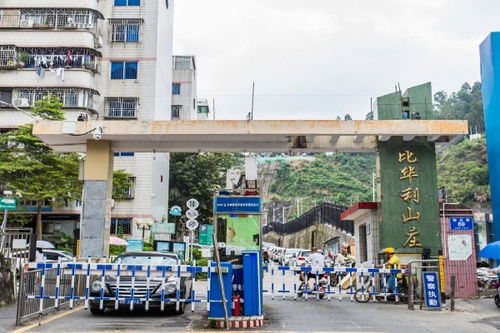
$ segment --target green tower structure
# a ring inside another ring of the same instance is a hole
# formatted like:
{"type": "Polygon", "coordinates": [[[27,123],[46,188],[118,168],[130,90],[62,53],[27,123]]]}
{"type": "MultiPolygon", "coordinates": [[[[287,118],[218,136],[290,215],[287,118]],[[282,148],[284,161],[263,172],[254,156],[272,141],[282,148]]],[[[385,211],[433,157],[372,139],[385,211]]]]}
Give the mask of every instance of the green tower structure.
{"type": "MultiPolygon", "coordinates": [[[[379,138],[378,145],[377,168],[380,181],[379,200],[381,204],[378,217],[380,229],[380,248],[393,247],[399,254],[414,254],[418,256],[426,249],[430,250],[431,256],[437,256],[441,245],[435,143],[428,141],[427,137],[393,137],[389,138],[379,138]]],[[[430,82],[410,88],[404,93],[398,91],[377,98],[377,111],[379,120],[395,120],[410,121],[429,120],[433,118],[432,103],[432,90],[430,82]]]]}

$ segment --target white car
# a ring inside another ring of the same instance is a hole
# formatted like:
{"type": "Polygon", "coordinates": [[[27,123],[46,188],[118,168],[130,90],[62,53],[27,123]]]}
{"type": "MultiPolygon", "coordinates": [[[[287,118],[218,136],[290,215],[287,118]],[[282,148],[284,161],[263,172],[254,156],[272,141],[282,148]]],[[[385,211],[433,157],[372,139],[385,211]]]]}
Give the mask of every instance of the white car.
{"type": "Polygon", "coordinates": [[[288,248],[290,249],[285,249],[285,250],[281,256],[279,261],[280,265],[285,266],[293,266],[295,259],[298,255],[301,250],[302,249],[294,248],[288,248]]]}
{"type": "MultiPolygon", "coordinates": [[[[304,266],[306,261],[306,258],[312,253],[310,252],[312,251],[303,249],[301,250],[300,250],[294,263],[295,266],[304,266]]],[[[323,253],[322,250],[318,250],[317,252],[321,253],[321,254],[323,253]]]]}

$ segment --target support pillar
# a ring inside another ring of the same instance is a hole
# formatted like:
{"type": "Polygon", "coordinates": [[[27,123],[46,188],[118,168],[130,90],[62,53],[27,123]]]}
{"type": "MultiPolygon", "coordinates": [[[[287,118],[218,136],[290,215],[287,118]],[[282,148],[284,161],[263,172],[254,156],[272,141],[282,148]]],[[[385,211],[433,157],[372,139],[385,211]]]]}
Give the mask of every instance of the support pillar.
{"type": "Polygon", "coordinates": [[[89,257],[98,258],[108,255],[109,249],[109,243],[111,212],[113,164],[113,155],[110,141],[103,141],[87,140],[87,153],[84,168],[84,188],[82,216],[80,230],[80,257],[85,258],[89,257]]]}

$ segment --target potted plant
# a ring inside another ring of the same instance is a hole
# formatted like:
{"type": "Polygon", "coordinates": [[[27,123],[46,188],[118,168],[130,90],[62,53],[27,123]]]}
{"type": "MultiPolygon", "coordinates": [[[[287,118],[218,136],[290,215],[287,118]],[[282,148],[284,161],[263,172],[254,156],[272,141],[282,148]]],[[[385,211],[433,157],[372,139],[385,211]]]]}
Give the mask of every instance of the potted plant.
{"type": "Polygon", "coordinates": [[[18,57],[18,66],[22,68],[28,63],[30,56],[29,54],[25,52],[21,52],[18,57]]]}

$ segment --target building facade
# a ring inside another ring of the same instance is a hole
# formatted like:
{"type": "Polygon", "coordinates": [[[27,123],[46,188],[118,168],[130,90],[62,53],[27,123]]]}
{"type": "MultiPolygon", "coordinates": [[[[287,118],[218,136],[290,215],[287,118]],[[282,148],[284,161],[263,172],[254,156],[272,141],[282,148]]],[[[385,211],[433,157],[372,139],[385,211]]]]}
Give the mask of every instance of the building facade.
{"type": "MultiPolygon", "coordinates": [[[[123,121],[134,120],[169,120],[171,115],[173,17],[173,0],[157,1],[133,0],[60,0],[56,1],[42,0],[25,1],[3,0],[0,4],[0,102],[0,129],[7,130],[32,121],[30,117],[14,108],[26,109],[32,107],[36,101],[49,94],[59,96],[64,104],[66,120],[106,119],[123,121]]],[[[126,170],[134,184],[129,190],[130,198],[114,202],[111,214],[110,233],[136,238],[142,236],[142,231],[135,227],[134,221],[158,221],[167,216],[168,200],[169,156],[164,153],[137,153],[115,151],[114,170],[126,170]]],[[[43,221],[49,221],[56,212],[68,212],[72,222],[79,219],[80,205],[68,204],[68,207],[53,209],[47,207],[43,221]]],[[[44,227],[48,233],[55,229],[68,230],[65,226],[44,227]]]]}

